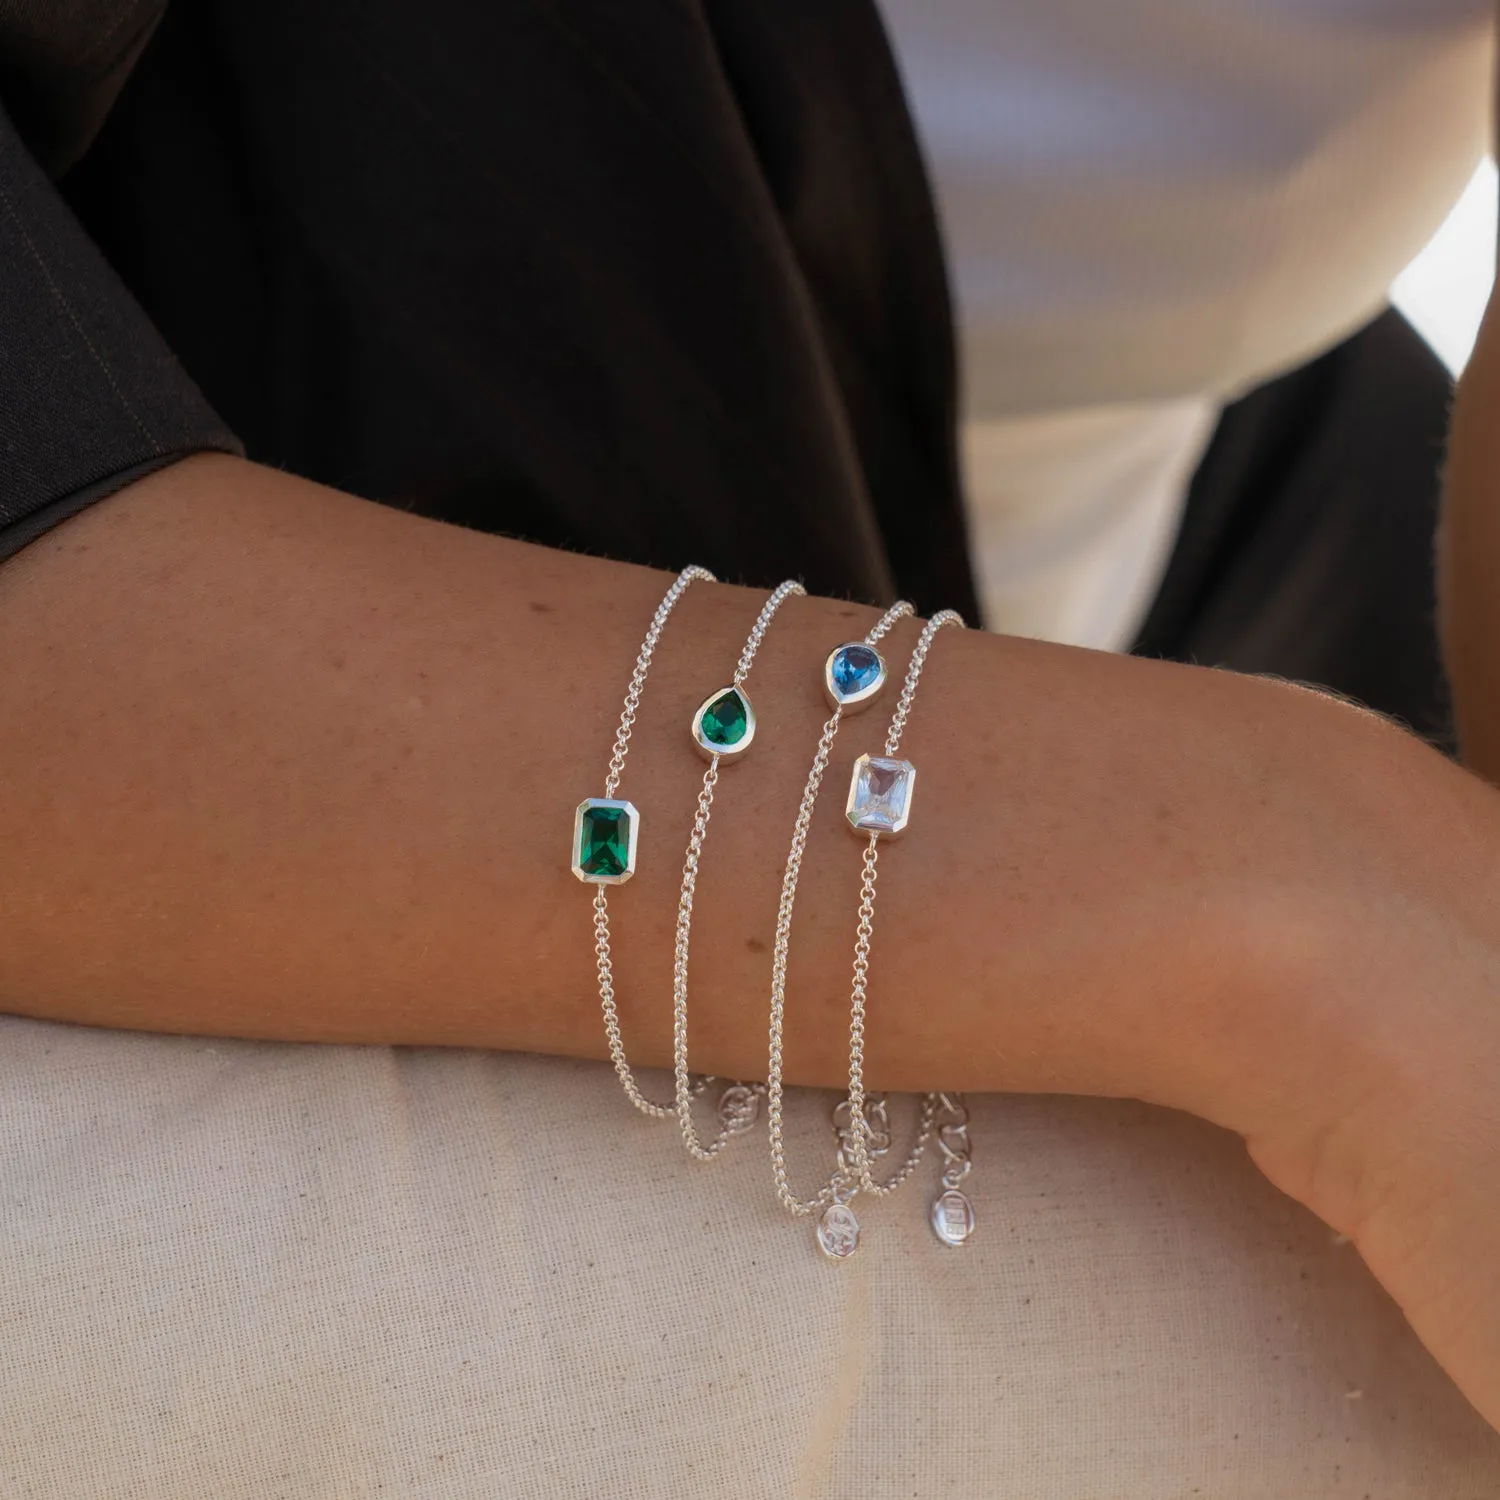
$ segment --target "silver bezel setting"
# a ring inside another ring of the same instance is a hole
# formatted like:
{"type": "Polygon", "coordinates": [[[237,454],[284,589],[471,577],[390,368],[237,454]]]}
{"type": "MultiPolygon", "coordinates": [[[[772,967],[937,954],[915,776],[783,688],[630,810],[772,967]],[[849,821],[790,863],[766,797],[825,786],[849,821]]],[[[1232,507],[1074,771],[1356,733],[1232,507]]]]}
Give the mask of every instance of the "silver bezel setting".
{"type": "Polygon", "coordinates": [[[582,883],[600,885],[620,885],[629,880],[635,872],[640,818],[638,811],[629,800],[605,798],[586,798],[578,806],[575,812],[572,848],[572,871],[582,883]],[[625,871],[618,875],[589,874],[583,870],[581,854],[581,837],[585,812],[600,808],[616,808],[627,810],[629,830],[625,871]]]}
{"type": "Polygon", "coordinates": [[[910,762],[894,757],[863,754],[854,762],[845,809],[846,821],[853,831],[860,836],[876,835],[882,838],[897,838],[905,831],[909,823],[916,779],[916,767],[910,762]],[[907,768],[907,793],[900,821],[890,826],[871,827],[862,825],[856,820],[855,800],[862,770],[868,764],[875,761],[899,764],[907,768]]]}
{"type": "Polygon", "coordinates": [[[738,758],[748,749],[756,733],[757,721],[752,701],[743,688],[731,683],[713,692],[700,704],[693,717],[691,728],[692,739],[699,753],[707,760],[711,760],[716,756],[725,760],[738,758]],[[719,746],[707,741],[702,732],[702,720],[710,706],[730,690],[738,694],[746,709],[746,729],[741,739],[732,746],[719,746]]]}
{"type": "Polygon", "coordinates": [[[824,689],[826,698],[830,707],[843,709],[844,713],[854,713],[867,706],[882,691],[887,679],[887,667],[884,655],[866,641],[848,641],[835,648],[826,656],[824,668],[824,689]],[[878,675],[870,684],[854,693],[845,695],[836,687],[833,674],[835,658],[842,652],[855,647],[872,652],[880,665],[878,675]]]}

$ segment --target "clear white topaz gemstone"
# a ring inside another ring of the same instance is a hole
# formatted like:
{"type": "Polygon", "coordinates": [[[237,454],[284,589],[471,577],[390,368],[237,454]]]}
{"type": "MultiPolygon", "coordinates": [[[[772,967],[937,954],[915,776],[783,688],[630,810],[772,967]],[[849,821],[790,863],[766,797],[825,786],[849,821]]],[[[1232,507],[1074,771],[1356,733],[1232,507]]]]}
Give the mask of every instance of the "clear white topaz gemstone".
{"type": "Polygon", "coordinates": [[[908,822],[916,769],[911,762],[863,754],[855,763],[846,808],[846,818],[853,829],[859,832],[895,835],[903,831],[908,822]]]}

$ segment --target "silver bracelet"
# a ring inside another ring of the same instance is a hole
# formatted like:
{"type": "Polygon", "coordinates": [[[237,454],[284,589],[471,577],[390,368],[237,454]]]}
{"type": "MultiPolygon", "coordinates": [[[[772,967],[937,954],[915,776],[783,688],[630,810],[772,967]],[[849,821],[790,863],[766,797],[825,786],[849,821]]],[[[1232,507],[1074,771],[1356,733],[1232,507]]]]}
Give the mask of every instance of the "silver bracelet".
{"type": "MultiPolygon", "coordinates": [[[[718,1102],[719,1133],[705,1147],[692,1123],[692,1101],[717,1080],[692,1078],[687,1069],[687,972],[693,898],[721,760],[743,754],[754,738],[757,721],[744,685],[771,618],[787,597],[806,591],[794,582],[783,583],[768,599],[747,639],[731,685],[707,698],[692,718],[693,741],[709,761],[684,865],[674,965],[674,1100],[660,1105],[642,1096],[626,1059],[615,1000],[606,887],[630,880],[636,868],[640,816],[633,804],[616,796],[654,650],[674,605],[694,580],[715,581],[711,572],[695,566],[683,569],[657,608],[634,666],[615,740],[602,798],[586,798],[575,811],[571,864],[577,879],[594,885],[595,949],[603,1019],[612,1062],[630,1103],[648,1116],[677,1118],[687,1149],[701,1159],[713,1159],[731,1137],[754,1125],[763,1093],[771,1098],[771,1131],[778,1195],[798,1215],[825,1210],[817,1238],[826,1253],[842,1259],[858,1244],[859,1226],[847,1202],[859,1191],[889,1193],[912,1173],[934,1131],[945,1160],[942,1196],[933,1204],[933,1230],[948,1244],[961,1244],[973,1227],[972,1209],[958,1188],[969,1170],[967,1111],[959,1094],[924,1095],[917,1143],[901,1169],[884,1184],[871,1181],[870,1163],[890,1148],[884,1096],[864,1094],[862,1069],[865,990],[874,889],[874,848],[881,833],[892,836],[906,826],[914,768],[907,768],[900,818],[870,831],[851,1007],[850,1095],[835,1113],[839,1165],[821,1193],[803,1204],[787,1188],[782,1133],[781,1027],[791,912],[810,820],[841,717],[874,699],[886,679],[885,663],[873,647],[912,607],[904,602],[892,607],[863,642],[846,643],[825,661],[825,690],[835,712],[825,727],[799,810],[782,896],[773,973],[773,1025],[768,1086],[729,1083],[718,1102]]],[[[950,611],[929,622],[917,646],[887,742],[886,760],[894,757],[931,638],[942,625],[962,621],[950,611]]],[[[846,814],[853,827],[860,766],[873,758],[858,762],[846,814]]],[[[893,784],[874,798],[887,815],[898,793],[893,784]]]]}
{"type": "Polygon", "coordinates": [[[803,791],[794,827],[781,890],[773,952],[769,1021],[769,1046],[767,1092],[768,1126],[774,1187],[779,1201],[793,1216],[807,1216],[829,1207],[846,1179],[842,1168],[810,1199],[800,1199],[790,1190],[785,1155],[783,1111],[783,1060],[785,997],[791,928],[799,877],[814,809],[843,716],[866,708],[880,692],[888,676],[885,660],[875,647],[898,621],[915,612],[911,603],[903,600],[890,607],[862,641],[844,643],[829,653],[824,664],[824,692],[833,710],[823,729],[803,791]]]}
{"type": "Polygon", "coordinates": [[[948,609],[929,619],[914,650],[881,756],[862,755],[855,761],[845,811],[846,821],[855,835],[867,835],[851,986],[849,1075],[846,1136],[839,1153],[840,1168],[853,1180],[853,1189],[839,1192],[825,1210],[818,1226],[818,1245],[830,1258],[846,1259],[858,1246],[860,1227],[850,1202],[856,1191],[884,1197],[902,1185],[919,1164],[941,1109],[954,1116],[937,1128],[949,1165],[930,1215],[934,1231],[944,1244],[955,1247],[965,1244],[974,1227],[973,1205],[958,1185],[968,1173],[967,1112],[959,1095],[928,1094],[923,1100],[917,1140],[901,1167],[883,1183],[873,1180],[870,1122],[867,1118],[863,1074],[869,966],[880,839],[899,837],[909,825],[917,767],[896,757],[923,668],[936,633],[947,625],[964,626],[961,616],[948,609]],[[956,1165],[961,1152],[962,1172],[956,1165]]]}
{"type": "Polygon", "coordinates": [[[617,798],[634,723],[654,651],[673,607],[693,581],[715,582],[712,572],[690,565],[679,574],[659,605],[644,638],[627,691],[604,787],[604,797],[583,799],[575,813],[572,848],[572,870],[578,880],[595,885],[594,918],[596,964],[604,1025],[612,1063],[629,1100],[640,1112],[655,1118],[676,1117],[677,1104],[656,1104],[641,1094],[626,1058],[615,1000],[606,889],[630,880],[636,868],[640,815],[631,802],[617,798]]]}
{"type": "Polygon", "coordinates": [[[722,760],[737,758],[749,748],[756,731],[755,712],[744,687],[758,650],[775,612],[789,596],[806,594],[800,582],[785,581],[769,596],[748,636],[730,685],[715,692],[700,705],[692,720],[691,733],[695,745],[709,761],[698,799],[697,810],[685,857],[676,928],[673,987],[676,1111],[685,1147],[698,1160],[711,1160],[722,1150],[730,1137],[751,1128],[758,1112],[758,1093],[742,1084],[731,1084],[719,1102],[719,1132],[707,1146],[701,1141],[692,1117],[693,1088],[688,1068],[688,969],[692,914],[696,880],[722,760]]]}

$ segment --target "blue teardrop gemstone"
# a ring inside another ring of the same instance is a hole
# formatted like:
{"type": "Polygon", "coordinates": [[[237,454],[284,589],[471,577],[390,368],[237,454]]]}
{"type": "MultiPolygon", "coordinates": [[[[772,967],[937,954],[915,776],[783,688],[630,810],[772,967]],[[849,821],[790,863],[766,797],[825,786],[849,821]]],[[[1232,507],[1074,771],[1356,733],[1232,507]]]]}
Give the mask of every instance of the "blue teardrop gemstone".
{"type": "Polygon", "coordinates": [[[883,669],[879,655],[870,647],[860,644],[842,646],[835,654],[831,672],[832,682],[840,697],[849,697],[862,691],[878,680],[883,669]]]}

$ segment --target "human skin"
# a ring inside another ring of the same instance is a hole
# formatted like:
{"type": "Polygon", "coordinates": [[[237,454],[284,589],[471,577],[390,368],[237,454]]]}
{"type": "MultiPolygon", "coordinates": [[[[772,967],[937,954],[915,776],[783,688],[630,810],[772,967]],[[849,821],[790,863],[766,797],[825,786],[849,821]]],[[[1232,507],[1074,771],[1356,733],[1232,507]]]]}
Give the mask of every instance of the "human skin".
{"type": "MultiPolygon", "coordinates": [[[[288,1040],[473,1046],[603,1058],[587,892],[570,875],[566,845],[579,798],[600,793],[620,703],[643,629],[671,576],[452,528],[227,457],[184,460],[65,522],[0,567],[0,1006],[15,1013],[90,1025],[288,1040]]],[[[870,1086],[1124,1095],[1189,1110],[1239,1132],[1272,1179],[1353,1238],[1437,1356],[1491,1422],[1500,1422],[1500,1220],[1490,1188],[1500,1168],[1500,796],[1399,728],[1335,699],[1282,682],[971,632],[944,631],[935,644],[902,748],[922,771],[910,832],[881,858],[866,1070],[870,1086]]],[[[793,816],[823,717],[819,666],[833,644],[863,635],[877,612],[831,600],[791,600],[776,620],[748,682],[761,724],[752,754],[723,770],[694,908],[691,1039],[694,1070],[764,1078],[771,933],[793,816]]],[[[653,664],[621,788],[644,812],[639,874],[611,900],[623,1027],[633,1059],[658,1066],[671,1058],[670,978],[676,893],[702,764],[686,739],[692,708],[727,679],[763,593],[696,583],[678,606],[653,664]]],[[[860,847],[841,824],[841,778],[854,755],[882,740],[888,704],[846,724],[813,830],[798,899],[788,1001],[787,1080],[834,1087],[843,1080],[860,847]]],[[[906,621],[888,643],[899,670],[918,628],[906,621]]]]}
{"type": "Polygon", "coordinates": [[[1445,661],[1452,686],[1463,762],[1493,783],[1500,784],[1500,402],[1500,311],[1492,303],[1461,381],[1454,406],[1437,549],[1441,630],[1445,661]]]}

